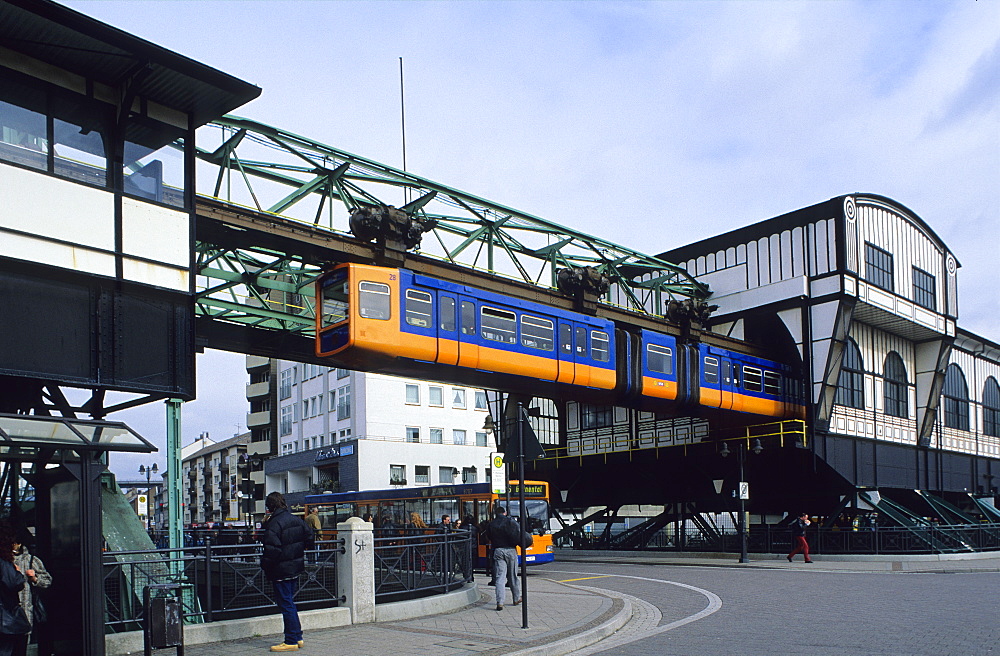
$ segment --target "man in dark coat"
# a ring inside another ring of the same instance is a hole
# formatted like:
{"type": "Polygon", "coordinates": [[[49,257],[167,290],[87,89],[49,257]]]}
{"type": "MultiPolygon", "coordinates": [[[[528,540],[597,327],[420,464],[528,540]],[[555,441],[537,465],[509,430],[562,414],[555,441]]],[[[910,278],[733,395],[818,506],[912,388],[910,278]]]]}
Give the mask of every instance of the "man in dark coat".
{"type": "Polygon", "coordinates": [[[505,581],[511,586],[513,606],[519,605],[521,601],[521,588],[517,573],[518,558],[517,549],[521,528],[512,518],[508,517],[506,509],[499,504],[494,507],[494,519],[487,525],[486,532],[493,550],[496,608],[497,612],[503,610],[503,604],[505,596],[505,581]]]}
{"type": "Polygon", "coordinates": [[[265,506],[269,516],[263,526],[261,567],[267,579],[271,581],[275,592],[276,602],[283,615],[284,631],[284,642],[271,647],[271,652],[294,651],[303,646],[302,631],[294,596],[297,589],[299,576],[304,570],[304,551],[309,532],[305,523],[299,518],[291,514],[287,508],[283,495],[273,491],[266,497],[265,506]]]}

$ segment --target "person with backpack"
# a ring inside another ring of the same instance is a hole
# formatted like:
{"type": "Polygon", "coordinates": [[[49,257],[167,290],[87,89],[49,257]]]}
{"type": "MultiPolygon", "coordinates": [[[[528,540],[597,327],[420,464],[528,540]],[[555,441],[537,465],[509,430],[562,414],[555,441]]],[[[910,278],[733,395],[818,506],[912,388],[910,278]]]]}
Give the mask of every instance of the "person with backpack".
{"type": "Polygon", "coordinates": [[[518,558],[516,548],[521,544],[522,534],[520,526],[508,516],[505,508],[498,504],[494,510],[494,518],[485,529],[493,551],[493,558],[495,586],[496,610],[502,612],[505,595],[504,579],[510,585],[515,606],[521,604],[521,589],[517,571],[518,558]]]}

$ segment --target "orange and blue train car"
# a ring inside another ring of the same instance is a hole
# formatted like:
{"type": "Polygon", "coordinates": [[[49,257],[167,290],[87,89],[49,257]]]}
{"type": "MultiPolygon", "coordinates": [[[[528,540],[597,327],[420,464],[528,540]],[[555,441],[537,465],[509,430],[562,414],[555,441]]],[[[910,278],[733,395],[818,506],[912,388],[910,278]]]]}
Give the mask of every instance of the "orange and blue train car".
{"type": "Polygon", "coordinates": [[[798,417],[802,412],[801,385],[785,364],[702,343],[682,343],[676,336],[647,329],[623,330],[611,321],[429,277],[410,270],[342,263],[320,278],[317,284],[317,356],[337,358],[344,366],[485,387],[526,389],[537,395],[599,403],[657,408],[666,404],[699,406],[784,418],[798,417]]]}

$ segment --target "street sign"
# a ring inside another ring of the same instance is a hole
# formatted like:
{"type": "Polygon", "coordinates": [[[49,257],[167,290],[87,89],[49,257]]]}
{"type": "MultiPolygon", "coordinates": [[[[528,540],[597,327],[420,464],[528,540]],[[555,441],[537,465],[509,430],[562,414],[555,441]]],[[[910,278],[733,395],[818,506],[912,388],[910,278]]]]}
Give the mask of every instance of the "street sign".
{"type": "Polygon", "coordinates": [[[748,500],[750,499],[748,482],[742,481],[739,484],[739,499],[744,500],[748,500]]]}
{"type": "Polygon", "coordinates": [[[505,494],[507,487],[506,474],[504,464],[504,453],[495,452],[490,454],[491,480],[491,489],[494,494],[505,494]]]}

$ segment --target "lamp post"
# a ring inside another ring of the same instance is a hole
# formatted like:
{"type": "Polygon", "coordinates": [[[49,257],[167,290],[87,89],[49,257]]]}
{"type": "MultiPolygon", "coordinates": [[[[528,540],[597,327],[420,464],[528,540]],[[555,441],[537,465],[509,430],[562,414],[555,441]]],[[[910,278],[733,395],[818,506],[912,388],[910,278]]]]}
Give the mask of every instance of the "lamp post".
{"type": "Polygon", "coordinates": [[[141,464],[138,470],[140,474],[145,474],[147,483],[146,493],[146,526],[147,530],[152,526],[152,517],[151,488],[150,483],[152,475],[158,471],[158,467],[156,463],[153,463],[149,468],[141,464]]]}
{"type": "MultiPolygon", "coordinates": [[[[741,441],[737,446],[737,451],[739,471],[739,479],[736,491],[739,505],[738,528],[741,545],[740,563],[748,563],[748,541],[745,505],[749,497],[749,487],[744,475],[746,446],[741,441]]],[[[759,455],[763,449],[760,440],[755,438],[751,450],[755,455],[759,455]]],[[[731,451],[724,442],[719,456],[727,457],[731,451]]]]}

